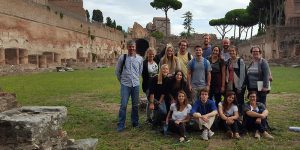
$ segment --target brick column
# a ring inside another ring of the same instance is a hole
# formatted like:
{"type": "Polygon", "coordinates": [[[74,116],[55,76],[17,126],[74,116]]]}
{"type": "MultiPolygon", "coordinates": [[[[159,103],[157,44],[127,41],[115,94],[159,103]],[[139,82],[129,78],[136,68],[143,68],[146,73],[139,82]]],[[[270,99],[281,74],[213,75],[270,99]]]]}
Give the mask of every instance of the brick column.
{"type": "Polygon", "coordinates": [[[0,49],[0,65],[4,65],[5,63],[5,50],[2,46],[0,49]]]}
{"type": "Polygon", "coordinates": [[[39,58],[39,68],[47,68],[47,59],[45,55],[40,55],[39,58]]]}
{"type": "Polygon", "coordinates": [[[92,57],[92,53],[89,52],[88,55],[88,63],[92,63],[92,59],[94,59],[92,57]]]}
{"type": "Polygon", "coordinates": [[[19,49],[19,63],[22,64],[28,64],[28,50],[24,49],[19,49]]]}

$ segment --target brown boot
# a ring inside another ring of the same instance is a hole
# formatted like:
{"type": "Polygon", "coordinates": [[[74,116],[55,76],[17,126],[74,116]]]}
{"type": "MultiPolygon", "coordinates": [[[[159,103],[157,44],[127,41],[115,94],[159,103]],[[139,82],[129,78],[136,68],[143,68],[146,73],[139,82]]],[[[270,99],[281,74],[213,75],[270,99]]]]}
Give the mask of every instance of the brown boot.
{"type": "Polygon", "coordinates": [[[234,138],[239,139],[241,138],[238,132],[236,134],[235,132],[234,138]]]}
{"type": "Polygon", "coordinates": [[[226,131],[228,132],[226,133],[229,138],[233,138],[233,132],[229,130],[230,131],[226,131]]]}
{"type": "Polygon", "coordinates": [[[263,134],[264,137],[270,139],[274,139],[274,137],[267,132],[265,131],[263,134]]]}
{"type": "Polygon", "coordinates": [[[260,131],[256,130],[254,137],[260,140],[260,136],[261,137],[259,132],[260,131]]]}

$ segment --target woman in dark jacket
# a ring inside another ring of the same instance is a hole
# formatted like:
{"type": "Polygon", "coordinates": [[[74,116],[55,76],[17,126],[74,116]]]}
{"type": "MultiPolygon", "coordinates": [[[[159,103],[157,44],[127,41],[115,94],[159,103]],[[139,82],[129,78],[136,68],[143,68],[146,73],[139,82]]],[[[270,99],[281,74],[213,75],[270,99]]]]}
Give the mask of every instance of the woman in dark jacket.
{"type": "Polygon", "coordinates": [[[224,93],[225,89],[225,64],[224,59],[221,58],[221,50],[218,46],[214,46],[212,50],[213,50],[212,54],[208,59],[210,62],[212,68],[211,75],[210,91],[209,95],[209,99],[214,100],[215,100],[216,104],[217,107],[218,105],[218,104],[221,100],[222,93],[224,93]]]}
{"type": "Polygon", "coordinates": [[[158,65],[154,60],[154,58],[156,54],[156,50],[153,48],[149,47],[146,52],[145,55],[145,59],[143,62],[142,81],[142,89],[145,94],[146,94],[148,101],[147,107],[146,110],[147,119],[146,122],[151,122],[152,120],[150,116],[151,112],[149,109],[149,90],[152,78],[156,75],[158,74],[158,65]]]}
{"type": "Polygon", "coordinates": [[[149,108],[150,110],[154,110],[155,113],[154,114],[153,122],[152,122],[154,126],[161,125],[162,125],[162,121],[164,121],[166,117],[168,111],[170,107],[170,101],[168,97],[170,96],[166,95],[166,93],[167,93],[165,89],[166,89],[166,85],[169,79],[168,74],[169,76],[169,68],[167,64],[163,64],[160,69],[159,74],[154,77],[151,83],[149,90],[149,103],[150,101],[149,108]]]}
{"type": "Polygon", "coordinates": [[[190,92],[188,88],[187,83],[185,80],[185,78],[182,70],[177,70],[173,76],[170,79],[167,84],[166,88],[167,94],[168,94],[172,104],[173,103],[174,103],[176,98],[179,91],[183,91],[185,92],[189,103],[191,103],[190,96],[190,92]]]}

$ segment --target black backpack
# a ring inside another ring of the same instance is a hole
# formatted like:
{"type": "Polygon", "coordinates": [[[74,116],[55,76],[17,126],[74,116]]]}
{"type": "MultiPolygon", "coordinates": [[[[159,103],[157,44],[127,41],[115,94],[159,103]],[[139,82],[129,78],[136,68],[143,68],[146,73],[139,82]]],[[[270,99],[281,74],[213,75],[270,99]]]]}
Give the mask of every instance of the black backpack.
{"type": "Polygon", "coordinates": [[[127,54],[124,54],[122,64],[119,72],[120,74],[121,75],[123,71],[123,69],[125,65],[127,54]]]}

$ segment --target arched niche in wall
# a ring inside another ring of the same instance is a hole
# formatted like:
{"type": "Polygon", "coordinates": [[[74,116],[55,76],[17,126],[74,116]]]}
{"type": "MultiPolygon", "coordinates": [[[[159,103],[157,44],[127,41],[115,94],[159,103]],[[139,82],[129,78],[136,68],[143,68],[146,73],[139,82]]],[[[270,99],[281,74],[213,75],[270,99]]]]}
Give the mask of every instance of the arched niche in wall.
{"type": "Polygon", "coordinates": [[[147,40],[143,39],[138,39],[134,42],[136,42],[136,49],[137,53],[143,57],[146,51],[149,47],[149,42],[147,40]]]}

